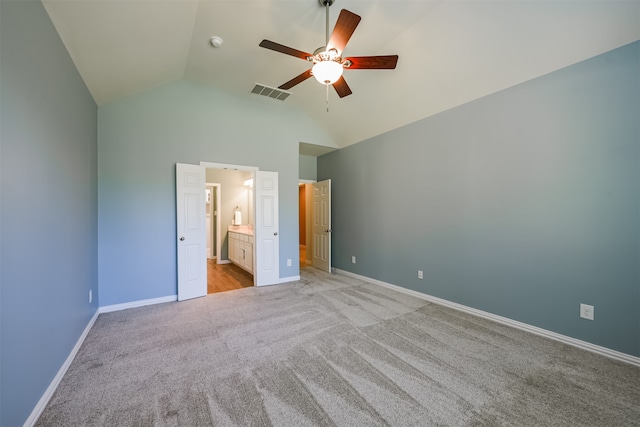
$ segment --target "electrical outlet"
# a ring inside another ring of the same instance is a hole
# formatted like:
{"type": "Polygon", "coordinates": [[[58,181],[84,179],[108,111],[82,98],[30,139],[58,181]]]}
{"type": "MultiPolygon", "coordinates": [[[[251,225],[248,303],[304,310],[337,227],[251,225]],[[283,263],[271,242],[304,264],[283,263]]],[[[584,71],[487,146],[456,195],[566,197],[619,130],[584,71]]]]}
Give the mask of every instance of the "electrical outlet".
{"type": "Polygon", "coordinates": [[[589,320],[594,320],[594,306],[580,303],[580,317],[589,320]]]}
{"type": "Polygon", "coordinates": [[[357,257],[353,256],[351,258],[352,263],[355,264],[356,264],[356,258],[357,257]]]}
{"type": "Polygon", "coordinates": [[[422,270],[418,270],[417,275],[418,279],[423,279],[423,272],[422,270]]]}
{"type": "Polygon", "coordinates": [[[90,288],[89,293],[89,303],[92,303],[92,291],[90,288]]]}
{"type": "Polygon", "coordinates": [[[287,265],[288,267],[292,266],[292,259],[287,259],[287,265]]]}

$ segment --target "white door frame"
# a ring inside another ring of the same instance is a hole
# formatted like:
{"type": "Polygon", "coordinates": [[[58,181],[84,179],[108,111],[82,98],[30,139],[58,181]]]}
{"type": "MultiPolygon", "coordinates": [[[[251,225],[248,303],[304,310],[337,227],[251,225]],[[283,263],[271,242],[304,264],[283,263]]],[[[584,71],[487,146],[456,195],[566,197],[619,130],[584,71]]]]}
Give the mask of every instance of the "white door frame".
{"type": "MultiPolygon", "coordinates": [[[[216,263],[220,264],[221,259],[220,255],[221,247],[221,240],[220,231],[221,225],[219,212],[215,216],[216,219],[215,224],[211,224],[215,229],[216,240],[215,244],[216,250],[216,263]]],[[[215,201],[216,211],[220,211],[221,191],[221,183],[213,183],[207,182],[206,187],[216,187],[215,196],[216,194],[215,201]]],[[[205,169],[206,172],[206,166],[205,169]]]]}
{"type": "Polygon", "coordinates": [[[211,168],[212,169],[223,169],[241,171],[245,171],[252,172],[257,171],[260,169],[254,166],[238,165],[227,164],[221,163],[202,161],[200,161],[200,165],[205,167],[207,169],[211,168]]]}
{"type": "Polygon", "coordinates": [[[313,235],[312,231],[313,225],[313,191],[312,184],[317,182],[317,180],[299,179],[299,184],[304,184],[305,188],[305,196],[306,200],[305,207],[306,234],[305,238],[306,242],[306,259],[299,261],[312,266],[313,242],[312,244],[313,235]],[[307,187],[311,185],[311,188],[307,187]]]}

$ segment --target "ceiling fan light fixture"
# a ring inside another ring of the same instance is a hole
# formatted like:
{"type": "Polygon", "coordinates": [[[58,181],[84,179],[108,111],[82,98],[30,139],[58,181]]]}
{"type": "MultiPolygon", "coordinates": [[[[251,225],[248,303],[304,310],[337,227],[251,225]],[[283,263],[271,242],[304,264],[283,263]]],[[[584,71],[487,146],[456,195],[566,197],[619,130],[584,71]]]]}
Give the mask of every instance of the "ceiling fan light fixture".
{"type": "Polygon", "coordinates": [[[313,62],[313,66],[292,79],[279,86],[279,89],[287,90],[306,80],[312,76],[320,83],[326,86],[328,101],[329,85],[333,86],[340,99],[353,93],[342,75],[345,68],[356,69],[394,69],[398,59],[398,55],[368,56],[342,58],[345,48],[361,19],[359,15],[345,9],[341,10],[332,32],[329,32],[329,8],[336,0],[317,0],[325,10],[325,26],[326,30],[325,45],[319,48],[312,54],[264,39],[258,46],[298,58],[306,61],[313,62]]]}
{"type": "Polygon", "coordinates": [[[315,78],[319,83],[327,85],[335,83],[342,75],[344,70],[341,63],[330,60],[324,61],[319,61],[314,64],[312,68],[312,73],[315,78]]]}

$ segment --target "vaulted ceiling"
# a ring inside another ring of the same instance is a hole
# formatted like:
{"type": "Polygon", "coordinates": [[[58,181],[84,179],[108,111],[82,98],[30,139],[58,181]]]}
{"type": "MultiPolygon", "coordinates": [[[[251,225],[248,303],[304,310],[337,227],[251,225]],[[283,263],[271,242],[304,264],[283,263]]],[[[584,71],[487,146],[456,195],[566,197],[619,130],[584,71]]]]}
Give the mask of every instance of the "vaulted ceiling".
{"type": "MultiPolygon", "coordinates": [[[[346,56],[399,54],[396,70],[346,70],[345,77],[354,94],[341,99],[331,89],[327,113],[325,87],[311,78],[291,89],[292,95],[283,102],[303,111],[326,128],[340,148],[545,74],[640,39],[640,2],[636,0],[352,0],[337,0],[330,10],[330,29],[343,7],[363,17],[345,50],[346,56]]],[[[184,79],[215,87],[258,102],[265,102],[264,98],[249,93],[255,83],[276,87],[309,68],[308,62],[259,47],[260,40],[266,39],[310,53],[325,43],[325,11],[318,0],[43,0],[44,5],[86,84],[99,105],[174,81],[184,79]],[[213,48],[208,40],[215,35],[225,40],[221,47],[213,48]]]]}

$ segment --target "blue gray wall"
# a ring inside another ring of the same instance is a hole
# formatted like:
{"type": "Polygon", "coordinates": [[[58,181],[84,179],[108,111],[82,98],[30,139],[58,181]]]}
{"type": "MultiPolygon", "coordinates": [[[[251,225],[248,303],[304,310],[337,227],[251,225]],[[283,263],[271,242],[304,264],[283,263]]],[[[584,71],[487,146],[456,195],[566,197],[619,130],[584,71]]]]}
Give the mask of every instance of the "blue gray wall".
{"type": "Polygon", "coordinates": [[[24,423],[68,356],[97,309],[97,107],[77,71],[40,1],[1,1],[0,5],[1,56],[0,60],[1,138],[1,217],[0,221],[1,311],[0,426],[16,426],[24,423]],[[88,303],[89,290],[93,291],[93,304],[88,303]]]}
{"type": "Polygon", "coordinates": [[[333,266],[533,325],[640,357],[640,58],[638,42],[318,158],[318,180],[332,178],[333,266]],[[595,321],[579,319],[579,302],[595,306],[595,321]],[[424,270],[424,280],[417,280],[417,269],[424,270]],[[351,264],[351,255],[357,256],[357,264],[351,264]]]}
{"type": "Polygon", "coordinates": [[[197,164],[201,161],[250,166],[279,173],[280,277],[285,278],[299,275],[299,264],[286,267],[286,258],[299,259],[298,228],[298,148],[300,140],[327,146],[335,144],[321,128],[286,103],[279,103],[248,94],[246,98],[229,95],[221,91],[184,81],[180,81],[100,107],[98,112],[99,240],[99,277],[101,306],[167,296],[176,295],[176,237],[175,166],[176,162],[197,164]]]}
{"type": "Polygon", "coordinates": [[[305,155],[299,155],[299,178],[305,180],[310,180],[315,181],[317,178],[317,157],[313,156],[305,155]]]}

